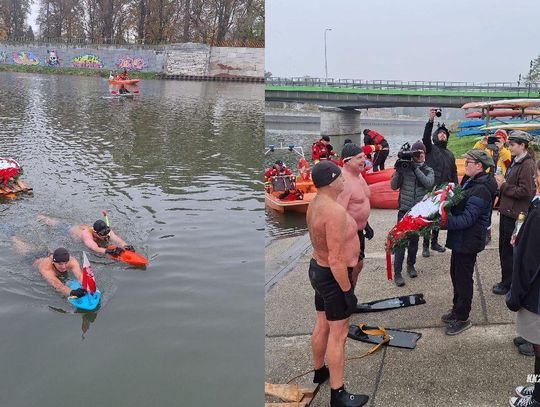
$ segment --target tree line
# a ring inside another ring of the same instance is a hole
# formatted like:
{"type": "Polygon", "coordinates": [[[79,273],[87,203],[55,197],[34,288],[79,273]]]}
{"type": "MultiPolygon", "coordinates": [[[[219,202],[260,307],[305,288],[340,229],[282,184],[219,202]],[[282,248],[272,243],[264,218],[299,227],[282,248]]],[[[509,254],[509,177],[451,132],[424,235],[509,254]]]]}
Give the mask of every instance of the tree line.
{"type": "Polygon", "coordinates": [[[134,43],[149,44],[194,42],[220,45],[245,42],[264,46],[264,0],[36,0],[40,6],[37,19],[38,33],[34,33],[31,27],[27,24],[32,0],[0,0],[0,40],[62,40],[68,42],[115,43],[134,43]]]}

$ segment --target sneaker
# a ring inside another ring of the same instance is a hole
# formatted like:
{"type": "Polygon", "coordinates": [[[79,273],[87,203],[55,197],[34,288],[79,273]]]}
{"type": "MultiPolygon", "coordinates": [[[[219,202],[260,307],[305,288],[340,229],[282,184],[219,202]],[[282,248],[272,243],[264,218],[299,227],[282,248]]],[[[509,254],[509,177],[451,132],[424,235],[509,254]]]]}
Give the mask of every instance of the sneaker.
{"type": "Polygon", "coordinates": [[[507,287],[501,283],[497,283],[497,284],[493,286],[492,291],[494,294],[501,295],[505,295],[508,293],[509,289],[509,287],[507,287]]]}
{"type": "Polygon", "coordinates": [[[515,391],[518,396],[523,397],[532,396],[534,389],[534,385],[530,385],[528,386],[520,386],[516,387],[515,391]]]}
{"type": "Polygon", "coordinates": [[[527,342],[518,346],[518,350],[520,354],[527,356],[535,356],[534,349],[532,344],[528,342],[527,342]]]}
{"type": "Polygon", "coordinates": [[[528,342],[525,339],[520,336],[516,337],[513,340],[514,345],[517,347],[528,342]]]}
{"type": "Polygon", "coordinates": [[[445,247],[442,246],[436,242],[431,244],[431,249],[438,252],[442,253],[446,251],[445,247]]]}
{"type": "Polygon", "coordinates": [[[515,407],[540,407],[540,403],[532,399],[532,396],[527,396],[525,397],[511,397],[510,400],[510,406],[515,407]]]}
{"type": "Polygon", "coordinates": [[[329,377],[330,375],[328,367],[324,365],[320,368],[315,370],[314,378],[313,379],[313,383],[323,384],[329,377]]]}
{"type": "Polygon", "coordinates": [[[428,258],[426,257],[430,257],[430,253],[429,246],[423,246],[422,255],[422,256],[428,258]]]}
{"type": "Polygon", "coordinates": [[[445,314],[441,317],[441,321],[448,324],[452,323],[456,321],[456,317],[454,315],[452,310],[449,311],[449,312],[445,314]]]}
{"type": "Polygon", "coordinates": [[[413,278],[417,277],[417,272],[414,266],[415,265],[407,265],[407,272],[411,278],[413,278]]]}
{"type": "Polygon", "coordinates": [[[446,327],[445,332],[448,335],[456,335],[468,329],[472,326],[472,322],[469,320],[464,321],[456,320],[452,322],[446,327]]]}
{"type": "Polygon", "coordinates": [[[405,282],[401,274],[396,274],[394,277],[394,281],[396,285],[396,286],[401,287],[405,285],[405,282]]]}
{"type": "Polygon", "coordinates": [[[349,393],[344,389],[336,393],[333,391],[331,391],[331,395],[330,406],[333,407],[360,407],[366,404],[369,399],[368,395],[354,394],[349,393]]]}

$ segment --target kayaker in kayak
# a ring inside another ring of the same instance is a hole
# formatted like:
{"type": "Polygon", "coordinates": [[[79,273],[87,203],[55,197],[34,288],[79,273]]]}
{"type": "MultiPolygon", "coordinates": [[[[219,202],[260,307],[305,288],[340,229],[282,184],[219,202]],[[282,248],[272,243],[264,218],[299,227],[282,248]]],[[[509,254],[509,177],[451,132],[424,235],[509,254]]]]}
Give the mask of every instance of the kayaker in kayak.
{"type": "Polygon", "coordinates": [[[51,218],[45,215],[39,214],[38,219],[51,226],[55,226],[60,228],[62,232],[69,235],[74,238],[80,240],[90,249],[97,253],[117,256],[125,250],[134,251],[134,247],[125,243],[118,235],[111,230],[103,220],[98,220],[91,226],[85,224],[69,225],[64,225],[57,219],[51,218]],[[112,249],[107,249],[108,246],[113,244],[119,247],[112,249]]]}
{"type": "Polygon", "coordinates": [[[127,68],[124,68],[124,71],[120,74],[119,75],[119,79],[122,80],[128,80],[128,72],[127,68]]]}

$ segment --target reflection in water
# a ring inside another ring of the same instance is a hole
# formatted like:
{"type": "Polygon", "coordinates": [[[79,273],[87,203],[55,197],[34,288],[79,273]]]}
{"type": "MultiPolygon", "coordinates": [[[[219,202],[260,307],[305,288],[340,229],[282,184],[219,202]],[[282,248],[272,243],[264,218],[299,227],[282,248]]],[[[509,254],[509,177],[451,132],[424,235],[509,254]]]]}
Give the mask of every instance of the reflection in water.
{"type": "Polygon", "coordinates": [[[48,248],[66,246],[80,262],[83,245],[58,230],[36,220],[38,212],[60,219],[64,224],[93,223],[105,209],[116,232],[150,260],[146,272],[96,255],[89,259],[102,295],[99,324],[92,324],[94,316],[83,314],[82,330],[85,346],[80,348],[79,325],[73,327],[73,319],[41,312],[48,308],[67,309],[66,303],[14,250],[7,235],[0,233],[0,276],[0,325],[10,324],[0,340],[0,363],[13,369],[0,383],[0,395],[10,394],[7,405],[57,406],[58,384],[55,373],[75,371],[62,382],[62,398],[79,397],[84,380],[92,379],[95,395],[93,404],[142,406],[159,405],[213,405],[258,405],[263,402],[259,389],[264,369],[261,335],[264,318],[262,300],[264,225],[260,175],[264,126],[263,85],[196,82],[143,81],[139,100],[102,99],[108,90],[104,79],[0,73],[3,96],[0,100],[0,132],[1,154],[17,159],[24,166],[24,176],[35,192],[2,204],[1,221],[34,246],[48,248]],[[19,385],[21,379],[32,384],[33,392],[8,392],[19,385]],[[56,355],[77,355],[81,371],[67,360],[56,355]],[[38,356],[27,338],[42,337],[38,356]],[[223,375],[222,367],[235,366],[235,375],[223,375]],[[52,375],[39,374],[40,366],[50,366],[52,375]],[[130,366],[129,376],[118,371],[118,366],[130,366]],[[235,391],[242,382],[243,392],[235,391]]]}

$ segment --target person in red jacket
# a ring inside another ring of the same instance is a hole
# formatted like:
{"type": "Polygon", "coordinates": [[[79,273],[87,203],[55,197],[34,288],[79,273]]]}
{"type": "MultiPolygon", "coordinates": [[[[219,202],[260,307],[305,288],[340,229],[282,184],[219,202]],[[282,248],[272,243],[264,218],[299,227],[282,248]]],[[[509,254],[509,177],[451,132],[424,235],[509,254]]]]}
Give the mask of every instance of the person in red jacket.
{"type": "Polygon", "coordinates": [[[312,161],[316,164],[321,160],[330,160],[331,156],[335,156],[335,151],[334,153],[333,148],[330,144],[330,140],[329,136],[322,136],[321,139],[314,143],[313,143],[311,152],[312,154],[312,161]]]}
{"type": "Polygon", "coordinates": [[[277,160],[274,165],[265,171],[265,180],[267,180],[271,177],[273,176],[277,176],[292,175],[291,171],[284,165],[283,161],[279,160],[277,160]]]}
{"type": "Polygon", "coordinates": [[[389,154],[389,145],[386,139],[380,134],[373,130],[367,129],[363,130],[364,138],[364,146],[371,146],[375,153],[373,156],[367,155],[370,160],[373,158],[373,172],[377,172],[379,169],[383,171],[385,167],[384,164],[389,154]]]}

